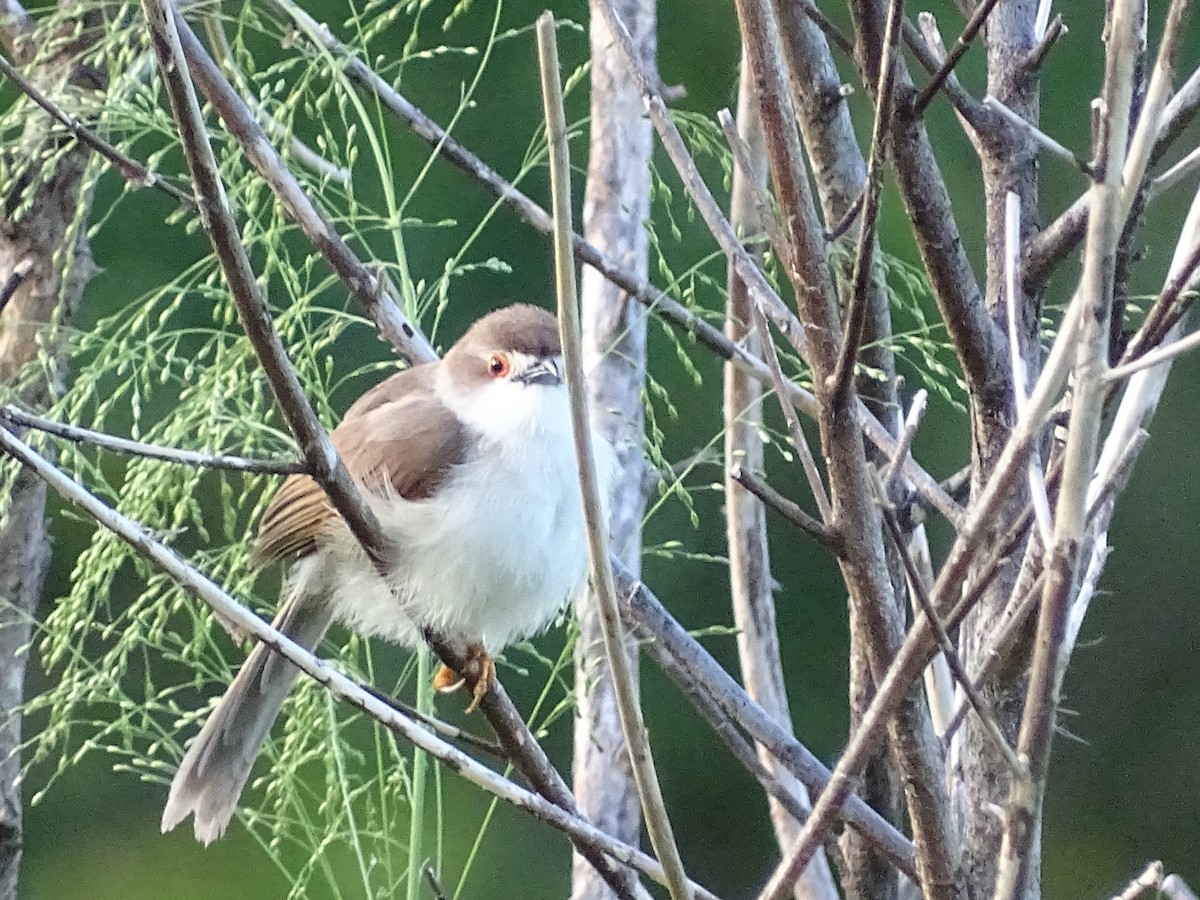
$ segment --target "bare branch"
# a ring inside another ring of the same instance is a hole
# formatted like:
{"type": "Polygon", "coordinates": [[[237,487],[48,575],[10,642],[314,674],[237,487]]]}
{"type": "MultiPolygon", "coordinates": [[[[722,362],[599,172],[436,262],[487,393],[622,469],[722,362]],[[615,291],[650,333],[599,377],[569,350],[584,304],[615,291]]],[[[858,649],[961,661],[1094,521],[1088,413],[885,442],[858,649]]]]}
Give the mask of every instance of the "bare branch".
{"type": "Polygon", "coordinates": [[[1073,305],[1083,310],[1075,365],[1071,417],[1055,519],[1054,541],[1047,553],[1048,578],[1044,590],[1018,746],[1030,772],[1030,781],[1013,780],[1009,793],[993,900],[1020,900],[1025,897],[1040,855],[1036,846],[1062,675],[1069,652],[1063,639],[1075,585],[1075,576],[1087,525],[1088,488],[1095,470],[1105,389],[1102,377],[1108,365],[1108,342],[1115,259],[1125,208],[1121,192],[1133,88],[1133,69],[1138,54],[1137,23],[1140,19],[1139,0],[1115,0],[1107,30],[1108,51],[1102,100],[1104,112],[1103,142],[1096,152],[1104,177],[1093,185],[1092,214],[1081,282],[1073,305]]]}
{"type": "Polygon", "coordinates": [[[15,84],[17,88],[55,120],[61,124],[79,141],[113,164],[114,168],[131,184],[151,187],[162,191],[178,202],[191,207],[196,206],[196,200],[170,182],[157,175],[98,135],[95,131],[68,113],[41,91],[0,54],[0,73],[15,84]]]}
{"type": "Polygon", "coordinates": [[[841,543],[837,535],[819,521],[811,516],[795,503],[777,492],[764,481],[745,470],[741,464],[734,464],[729,471],[729,476],[763,503],[776,511],[791,523],[812,537],[836,555],[843,552],[841,543]]]}
{"type": "Polygon", "coordinates": [[[941,65],[913,102],[911,112],[914,118],[922,117],[933,97],[956,67],[985,23],[998,0],[983,0],[977,6],[962,32],[956,39],[941,65]]]}
{"type": "Polygon", "coordinates": [[[303,463],[281,460],[261,460],[223,454],[210,454],[176,448],[153,445],[63,423],[26,412],[11,404],[0,405],[0,418],[14,425],[32,428],[77,443],[84,443],[130,455],[195,467],[212,468],[263,474],[293,474],[305,471],[303,463]]]}
{"type": "Polygon", "coordinates": [[[755,301],[801,355],[805,352],[805,337],[803,327],[779,297],[748,253],[704,181],[661,96],[643,70],[637,58],[629,32],[612,7],[610,0],[597,0],[597,5],[602,12],[642,99],[643,103],[665,149],[701,216],[738,275],[748,287],[755,301]]]}
{"type": "Polygon", "coordinates": [[[352,294],[374,320],[380,332],[404,359],[413,365],[434,360],[437,356],[428,341],[405,315],[396,299],[396,292],[386,278],[367,269],[307,195],[297,180],[280,158],[253,114],[200,43],[192,30],[179,14],[175,13],[175,22],[182,52],[196,82],[256,170],[275,193],[284,208],[314,245],[352,294]]]}
{"type": "MultiPolygon", "coordinates": [[[[618,567],[616,571],[625,614],[651,639],[646,648],[667,675],[687,694],[702,688],[757,742],[763,745],[812,791],[821,791],[833,783],[834,777],[815,755],[779,725],[772,716],[746,695],[744,690],[670,614],[643,584],[618,567]]],[[[854,784],[845,782],[844,804],[834,812],[864,836],[890,861],[911,878],[917,878],[911,843],[890,824],[854,794],[854,784]]]]}

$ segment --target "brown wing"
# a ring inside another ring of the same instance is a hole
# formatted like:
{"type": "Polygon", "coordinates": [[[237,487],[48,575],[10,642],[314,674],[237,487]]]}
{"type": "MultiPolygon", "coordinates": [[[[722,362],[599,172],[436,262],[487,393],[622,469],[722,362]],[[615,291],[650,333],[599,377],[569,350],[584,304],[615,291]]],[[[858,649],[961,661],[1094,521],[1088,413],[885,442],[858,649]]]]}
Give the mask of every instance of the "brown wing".
{"type": "MultiPolygon", "coordinates": [[[[459,420],[432,394],[436,366],[421,366],[398,373],[368,391],[353,404],[331,437],[349,470],[363,489],[379,494],[391,492],[410,500],[427,498],[440,486],[450,468],[463,460],[463,432],[459,420]]],[[[322,537],[338,524],[339,518],[321,487],[308,475],[293,475],[286,479],[273,498],[261,520],[253,557],[258,566],[314,551],[322,537]]]]}

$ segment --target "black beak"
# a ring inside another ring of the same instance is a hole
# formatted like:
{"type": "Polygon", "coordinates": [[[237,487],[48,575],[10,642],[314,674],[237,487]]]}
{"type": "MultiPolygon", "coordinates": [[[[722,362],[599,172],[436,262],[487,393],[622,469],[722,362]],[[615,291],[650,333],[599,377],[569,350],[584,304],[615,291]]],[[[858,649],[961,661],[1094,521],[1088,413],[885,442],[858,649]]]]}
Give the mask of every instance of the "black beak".
{"type": "Polygon", "coordinates": [[[524,384],[533,385],[553,386],[561,383],[562,379],[557,362],[553,359],[545,359],[537,362],[532,365],[514,379],[524,384]]]}

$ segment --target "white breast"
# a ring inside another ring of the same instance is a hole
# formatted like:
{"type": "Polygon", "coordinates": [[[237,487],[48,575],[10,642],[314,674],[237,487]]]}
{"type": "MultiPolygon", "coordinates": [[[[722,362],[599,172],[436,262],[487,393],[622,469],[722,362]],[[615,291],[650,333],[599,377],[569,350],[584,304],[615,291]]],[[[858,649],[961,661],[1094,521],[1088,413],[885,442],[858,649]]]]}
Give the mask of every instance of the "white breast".
{"type": "MultiPolygon", "coordinates": [[[[477,448],[463,465],[456,467],[432,498],[415,502],[394,497],[373,502],[384,530],[400,550],[387,588],[348,534],[299,563],[293,577],[306,581],[304,589],[331,597],[337,617],[358,633],[377,634],[408,645],[421,640],[417,628],[430,628],[457,642],[481,643],[493,653],[547,626],[564,604],[584,588],[587,572],[587,551],[565,389],[497,383],[500,390],[473,409],[459,411],[478,437],[477,448]]],[[[594,439],[603,491],[606,495],[615,460],[611,447],[597,435],[594,439]]]]}

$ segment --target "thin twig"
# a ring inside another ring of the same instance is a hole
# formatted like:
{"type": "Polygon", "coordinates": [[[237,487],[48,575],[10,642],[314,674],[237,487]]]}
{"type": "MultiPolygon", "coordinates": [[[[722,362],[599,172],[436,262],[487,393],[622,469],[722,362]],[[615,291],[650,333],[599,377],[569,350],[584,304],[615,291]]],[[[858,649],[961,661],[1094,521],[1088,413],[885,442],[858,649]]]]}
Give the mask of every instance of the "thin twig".
{"type": "Polygon", "coordinates": [[[950,74],[956,67],[985,23],[998,0],[983,0],[979,4],[939,68],[932,76],[928,83],[912,103],[912,114],[914,118],[920,118],[937,92],[950,74]]]}
{"type": "Polygon", "coordinates": [[[1044,34],[1030,51],[1022,62],[1022,66],[1028,73],[1036,73],[1041,69],[1047,56],[1061,37],[1067,34],[1068,30],[1063,21],[1061,14],[1057,14],[1047,27],[1044,34]]]}
{"type": "Polygon", "coordinates": [[[892,489],[899,474],[905,458],[909,454],[911,446],[927,407],[928,393],[923,387],[914,395],[900,435],[883,478],[885,494],[890,497],[892,489]]]}
{"type": "Polygon", "coordinates": [[[1127,218],[1143,185],[1143,181],[1161,126],[1161,120],[1171,91],[1174,66],[1184,35],[1184,22],[1190,0],[1171,0],[1166,19],[1158,53],[1148,88],[1142,100],[1138,121],[1130,142],[1122,173],[1121,202],[1121,222],[1127,218]]]}
{"type": "Polygon", "coordinates": [[[389,695],[385,692],[371,685],[363,683],[361,687],[377,699],[411,719],[428,726],[441,735],[502,760],[508,760],[509,756],[503,747],[498,743],[484,739],[465,730],[426,713],[389,695]]]}
{"type": "Polygon", "coordinates": [[[9,276],[0,287],[0,312],[2,312],[17,291],[25,281],[32,269],[33,264],[31,258],[27,257],[18,261],[12,268],[9,276]]]}
{"type": "Polygon", "coordinates": [[[766,506],[773,509],[794,525],[812,537],[836,555],[842,552],[841,543],[836,534],[821,522],[804,511],[799,505],[780,494],[764,481],[748,472],[740,464],[736,464],[729,469],[729,476],[761,501],[766,506]]]}
{"type": "MultiPolygon", "coordinates": [[[[666,880],[661,866],[646,854],[614,839],[582,819],[496,773],[438,737],[368,691],[328,663],[320,659],[250,611],[129,518],[109,507],[0,425],[0,447],[33,470],[59,494],[128,543],[190,593],[205,602],[218,614],[266,645],[329,690],[334,695],[387,727],[401,738],[430,754],[452,771],[483,790],[530,813],[570,836],[573,840],[640,871],[661,884],[666,880]]],[[[697,897],[715,900],[712,894],[697,887],[697,897]]]]}
{"type": "Polygon", "coordinates": [[[882,58],[879,63],[878,84],[875,94],[875,111],[868,159],[866,184],[864,188],[860,230],[856,251],[843,339],[832,376],[831,403],[843,404],[853,384],[855,364],[862,339],[868,308],[868,283],[872,276],[872,268],[875,258],[877,218],[879,212],[882,170],[885,163],[885,142],[893,110],[893,96],[896,80],[895,57],[903,8],[903,0],[890,0],[884,38],[882,58]]]}
{"type": "Polygon", "coordinates": [[[828,527],[833,521],[832,507],[813,454],[791,400],[786,394],[785,385],[789,383],[783,374],[777,352],[769,327],[761,308],[751,301],[750,310],[753,321],[760,338],[760,347],[770,370],[772,382],[791,436],[793,444],[800,458],[804,473],[823,523],[828,527]]]}
{"type": "MultiPolygon", "coordinates": [[[[981,103],[962,87],[952,70],[940,88],[939,93],[946,97],[954,109],[976,133],[988,130],[991,124],[986,110],[981,103]]],[[[902,24],[902,37],[913,56],[924,70],[931,75],[941,68],[942,60],[937,57],[926,43],[918,27],[906,18],[902,24]]]]}
{"type": "Polygon", "coordinates": [[[1168,169],[1151,180],[1147,186],[1147,195],[1149,199],[1154,199],[1190,176],[1200,171],[1200,146],[1198,146],[1168,169]]]}
{"type": "Polygon", "coordinates": [[[577,287],[571,241],[570,165],[554,17],[548,10],[536,20],[538,55],[549,156],[553,218],[555,222],[554,247],[557,297],[566,382],[570,399],[572,428],[591,564],[591,582],[622,727],[651,844],[665,869],[672,900],[690,900],[692,895],[665,806],[635,686],[627,658],[609,553],[584,383],[577,287]]]}
{"type": "Polygon", "coordinates": [[[304,463],[284,460],[264,460],[221,454],[213,454],[145,443],[56,421],[27,412],[11,404],[0,405],[0,418],[16,425],[35,429],[77,443],[84,443],[130,455],[195,467],[220,469],[263,474],[289,475],[306,471],[304,463]]]}
{"type": "Polygon", "coordinates": [[[140,163],[110,143],[66,111],[42,92],[5,58],[0,54],[0,73],[13,82],[16,87],[52,118],[61,124],[79,141],[110,162],[121,176],[133,185],[151,187],[164,192],[178,202],[194,208],[197,203],[194,198],[157,174],[150,171],[140,163]]]}
{"type": "Polygon", "coordinates": [[[717,112],[717,120],[730,147],[736,164],[744,180],[745,189],[749,192],[756,215],[778,260],[784,258],[785,248],[784,239],[769,199],[754,175],[754,165],[751,159],[750,150],[738,132],[738,126],[727,107],[717,112]]]}
{"type": "Polygon", "coordinates": [[[879,498],[885,526],[904,567],[908,583],[922,613],[929,622],[950,672],[983,724],[985,732],[991,739],[1015,777],[1028,779],[1028,772],[1002,733],[990,704],[980,695],[965,669],[940,617],[932,605],[920,574],[908,551],[901,529],[880,485],[879,498]]]}

